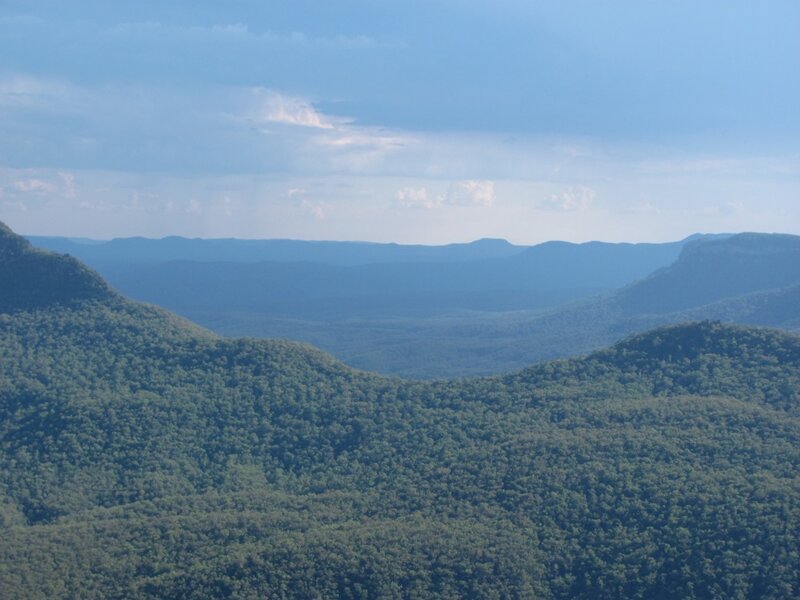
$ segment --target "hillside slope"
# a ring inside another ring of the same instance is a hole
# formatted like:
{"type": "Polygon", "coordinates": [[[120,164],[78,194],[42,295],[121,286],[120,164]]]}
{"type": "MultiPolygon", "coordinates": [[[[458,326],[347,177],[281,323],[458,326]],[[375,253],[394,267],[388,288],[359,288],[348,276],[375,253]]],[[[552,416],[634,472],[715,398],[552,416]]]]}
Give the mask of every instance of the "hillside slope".
{"type": "Polygon", "coordinates": [[[793,330],[800,324],[800,303],[795,302],[800,284],[800,236],[745,233],[721,239],[698,240],[688,243],[676,263],[613,293],[559,310],[519,325],[520,336],[540,341],[544,352],[527,355],[530,361],[554,358],[591,350],[615,342],[626,335],[662,325],[690,320],[713,319],[731,323],[769,326],[793,330]]]}
{"type": "MultiPolygon", "coordinates": [[[[75,296],[50,305],[1,311],[0,325],[0,588],[11,597],[294,598],[338,597],[783,598],[797,593],[800,543],[800,338],[783,333],[703,322],[649,332],[584,358],[538,365],[509,376],[431,383],[406,382],[355,371],[312,348],[287,342],[223,339],[193,327],[157,309],[113,298],[82,298],[90,284],[75,282],[75,296]]],[[[34,251],[27,249],[2,259],[15,268],[34,251]]],[[[18,279],[5,279],[0,285],[21,285],[18,279]]]]}
{"type": "Polygon", "coordinates": [[[92,299],[99,300],[110,299],[114,294],[105,282],[95,273],[75,259],[61,256],[57,256],[45,251],[37,251],[23,238],[15,234],[4,224],[0,222],[0,295],[0,310],[5,311],[43,307],[64,302],[71,303],[92,299]]]}
{"type": "Polygon", "coordinates": [[[673,313],[756,292],[778,289],[800,284],[800,236],[772,234],[742,233],[723,240],[700,239],[687,244],[678,260],[672,265],[661,270],[620,292],[615,300],[627,315],[673,313]]]}

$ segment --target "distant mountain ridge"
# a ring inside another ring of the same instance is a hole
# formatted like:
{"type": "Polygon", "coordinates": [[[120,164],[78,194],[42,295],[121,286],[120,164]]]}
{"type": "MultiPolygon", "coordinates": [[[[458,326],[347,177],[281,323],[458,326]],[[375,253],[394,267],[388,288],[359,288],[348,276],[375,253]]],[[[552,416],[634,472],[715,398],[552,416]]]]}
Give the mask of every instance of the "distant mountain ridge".
{"type": "Polygon", "coordinates": [[[511,245],[507,240],[486,238],[467,243],[458,243],[436,246],[362,242],[314,241],[270,239],[261,240],[184,238],[176,236],[157,239],[141,238],[116,238],[110,241],[84,240],[57,237],[29,236],[29,240],[37,246],[61,253],[68,253],[103,271],[111,267],[184,261],[219,263],[292,263],[301,262],[343,267],[367,267],[371,265],[384,270],[400,269],[401,276],[408,278],[409,270],[422,269],[432,277],[453,279],[453,269],[464,273],[456,277],[463,281],[481,281],[491,273],[495,277],[485,285],[549,289],[618,287],[645,275],[677,258],[684,243],[695,238],[697,234],[681,241],[665,243],[614,243],[597,241],[581,243],[555,241],[529,246],[511,245]]]}
{"type": "Polygon", "coordinates": [[[620,292],[617,300],[627,313],[635,314],[675,312],[754,292],[780,288],[800,283],[800,235],[742,233],[722,240],[693,240],[685,246],[676,262],[620,292]]]}
{"type": "MultiPolygon", "coordinates": [[[[421,378],[503,372],[542,360],[575,355],[612,343],[629,334],[669,323],[706,318],[795,329],[800,321],[795,302],[797,295],[797,236],[762,234],[693,235],[683,241],[665,244],[626,244],[550,242],[516,250],[511,256],[442,262],[399,262],[340,265],[307,262],[255,262],[151,261],[159,244],[149,246],[153,240],[136,240],[131,247],[150,247],[148,258],[100,260],[104,244],[78,244],[88,252],[95,252],[96,266],[113,286],[131,297],[163,306],[222,334],[290,338],[318,345],[358,368],[421,378]]],[[[465,249],[458,244],[451,247],[420,247],[427,252],[444,250],[452,258],[465,249]]],[[[175,240],[176,244],[226,244],[231,240],[175,240]]],[[[405,252],[409,247],[379,244],[380,252],[405,252]]],[[[362,246],[342,244],[349,252],[362,246]]],[[[295,251],[306,243],[292,242],[295,251]]],[[[490,240],[472,245],[496,244],[490,240]]]]}
{"type": "Polygon", "coordinates": [[[257,262],[311,262],[329,265],[350,266],[378,263],[413,262],[453,262],[510,256],[522,251],[527,247],[511,245],[507,240],[486,238],[467,243],[456,243],[438,246],[407,244],[341,241],[313,241],[282,239],[188,238],[173,236],[162,238],[116,238],[108,241],[71,239],[62,237],[29,236],[29,240],[38,246],[58,252],[72,254],[91,264],[115,262],[128,263],[183,261],[252,263],[257,262]]]}
{"type": "Polygon", "coordinates": [[[763,234],[744,234],[718,237],[707,241],[695,238],[673,264],[627,286],[592,297],[576,298],[570,304],[532,311],[516,310],[495,313],[471,312],[439,318],[360,318],[320,323],[265,317],[261,320],[252,313],[199,313],[195,319],[217,330],[238,334],[256,333],[281,337],[295,337],[321,346],[349,364],[369,370],[422,378],[489,374],[513,370],[532,363],[583,354],[608,345],[634,333],[669,324],[708,319],[732,323],[767,326],[793,330],[800,329],[800,259],[797,254],[798,236],[763,234]]]}
{"type": "Polygon", "coordinates": [[[341,242],[304,242],[280,240],[187,240],[182,238],[113,240],[103,244],[88,244],[59,239],[30,238],[61,252],[70,252],[97,268],[113,285],[131,297],[159,304],[193,318],[201,318],[199,310],[215,309],[220,315],[233,311],[251,311],[255,314],[308,319],[350,318],[371,314],[436,314],[456,310],[482,310],[493,311],[542,309],[626,284],[671,262],[679,253],[684,241],[664,244],[631,244],[550,242],[531,247],[515,247],[502,240],[480,240],[472,243],[443,246],[411,246],[341,242]]]}

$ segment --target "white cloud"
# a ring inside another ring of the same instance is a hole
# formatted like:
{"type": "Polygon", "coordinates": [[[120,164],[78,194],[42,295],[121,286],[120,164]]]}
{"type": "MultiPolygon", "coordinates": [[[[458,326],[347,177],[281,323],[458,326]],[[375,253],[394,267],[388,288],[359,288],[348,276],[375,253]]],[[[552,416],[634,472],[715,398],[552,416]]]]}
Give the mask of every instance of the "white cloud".
{"type": "Polygon", "coordinates": [[[411,187],[406,187],[397,191],[395,195],[395,205],[404,208],[432,209],[442,205],[443,200],[443,196],[430,196],[426,187],[415,188],[411,187]]]}
{"type": "Polygon", "coordinates": [[[66,171],[58,171],[54,173],[44,173],[29,177],[16,178],[11,181],[9,191],[20,195],[44,197],[55,195],[71,199],[77,196],[74,174],[66,171]]]}
{"type": "Polygon", "coordinates": [[[57,185],[35,178],[26,179],[16,180],[13,184],[15,190],[19,192],[28,193],[54,193],[59,190],[57,185]]]}
{"type": "Polygon", "coordinates": [[[496,199],[493,181],[481,180],[466,180],[453,183],[443,198],[444,203],[452,205],[463,206],[484,206],[488,207],[493,205],[496,199]]]}
{"type": "Polygon", "coordinates": [[[311,216],[318,220],[326,219],[329,207],[329,203],[322,201],[312,201],[307,199],[303,199],[300,206],[303,213],[311,216]]]}
{"type": "Polygon", "coordinates": [[[444,205],[470,207],[482,206],[489,207],[493,205],[496,199],[493,181],[464,180],[452,183],[444,194],[431,194],[427,187],[405,187],[398,190],[395,194],[395,207],[421,209],[434,209],[444,205]]]}
{"type": "Polygon", "coordinates": [[[334,125],[330,119],[315,109],[311,103],[304,99],[285,95],[272,91],[259,88],[253,91],[260,99],[260,106],[252,116],[256,121],[314,128],[319,129],[333,129],[334,125]]]}
{"type": "Polygon", "coordinates": [[[583,211],[589,209],[593,204],[597,193],[592,188],[585,186],[573,186],[560,193],[550,195],[547,199],[536,202],[536,208],[545,210],[564,211],[583,211]]]}
{"type": "Polygon", "coordinates": [[[329,172],[370,173],[391,171],[404,168],[407,160],[398,160],[398,153],[411,154],[419,145],[415,136],[380,127],[360,126],[353,124],[353,119],[343,116],[327,114],[317,109],[310,100],[263,88],[247,88],[242,98],[240,89],[234,92],[242,106],[232,120],[258,126],[257,130],[269,138],[271,151],[279,147],[284,150],[276,158],[292,169],[305,172],[329,172]]]}
{"type": "Polygon", "coordinates": [[[405,146],[408,142],[407,138],[397,135],[388,135],[371,131],[367,128],[357,128],[349,127],[347,128],[340,128],[343,134],[333,137],[320,138],[319,143],[323,145],[338,147],[372,148],[377,149],[388,149],[405,146]]]}

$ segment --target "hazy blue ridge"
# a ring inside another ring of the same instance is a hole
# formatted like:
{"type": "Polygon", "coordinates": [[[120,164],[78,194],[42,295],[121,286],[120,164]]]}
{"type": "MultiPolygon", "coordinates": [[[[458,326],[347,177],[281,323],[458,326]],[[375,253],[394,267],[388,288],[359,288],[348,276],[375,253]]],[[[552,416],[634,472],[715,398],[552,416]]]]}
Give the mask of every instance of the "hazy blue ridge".
{"type": "Polygon", "coordinates": [[[386,243],[290,240],[284,239],[265,239],[261,240],[184,238],[176,236],[154,239],[140,237],[112,239],[108,241],[88,240],[74,240],[62,237],[28,236],[30,240],[38,246],[59,252],[72,254],[91,264],[115,262],[131,263],[179,260],[225,262],[313,262],[332,265],[356,265],[374,263],[413,262],[452,262],[511,256],[524,250],[525,246],[515,246],[502,239],[483,239],[468,243],[457,243],[439,246],[409,245],[386,243]]]}
{"type": "Polygon", "coordinates": [[[452,263],[406,263],[341,266],[312,263],[207,263],[195,261],[170,261],[161,263],[109,264],[101,269],[115,287],[132,298],[159,304],[222,334],[287,338],[313,343],[355,367],[416,378],[434,378],[507,372],[535,362],[581,354],[612,343],[630,334],[660,325],[704,318],[793,329],[800,319],[795,286],[799,284],[796,236],[742,234],[692,237],[675,244],[571,244],[556,242],[537,245],[508,258],[452,263]],[[639,273],[639,279],[617,290],[579,285],[621,283],[639,273]]]}
{"type": "MultiPolygon", "coordinates": [[[[491,348],[480,349],[482,343],[493,344],[490,330],[480,341],[469,341],[463,349],[466,370],[458,366],[461,359],[445,360],[446,346],[463,340],[464,335],[445,332],[441,328],[493,327],[486,318],[505,322],[507,315],[521,311],[541,311],[576,301],[644,276],[675,259],[685,241],[666,244],[547,243],[527,248],[514,247],[502,240],[481,240],[468,244],[434,247],[376,244],[274,240],[194,240],[167,238],[161,240],[129,239],[90,244],[59,238],[32,238],[59,251],[77,255],[96,267],[113,286],[129,297],[161,305],[224,334],[280,337],[313,342],[356,366],[393,373],[427,377],[472,373],[474,361],[491,355],[491,348]],[[332,261],[343,259],[368,263],[348,265],[311,262],[312,257],[332,261]],[[216,261],[180,260],[176,257],[214,257],[216,261]],[[484,258],[498,250],[515,253],[504,257],[484,258]],[[305,260],[298,262],[263,261],[264,257],[305,260]],[[387,351],[412,365],[396,364],[387,351]],[[402,262],[369,263],[390,258],[402,262]]],[[[507,364],[487,359],[479,374],[507,370],[507,364]]]]}
{"type": "Polygon", "coordinates": [[[686,245],[678,261],[618,294],[618,301],[626,312],[632,314],[675,312],[754,292],[780,288],[800,283],[800,236],[773,234],[742,233],[722,240],[696,240],[686,245]]]}

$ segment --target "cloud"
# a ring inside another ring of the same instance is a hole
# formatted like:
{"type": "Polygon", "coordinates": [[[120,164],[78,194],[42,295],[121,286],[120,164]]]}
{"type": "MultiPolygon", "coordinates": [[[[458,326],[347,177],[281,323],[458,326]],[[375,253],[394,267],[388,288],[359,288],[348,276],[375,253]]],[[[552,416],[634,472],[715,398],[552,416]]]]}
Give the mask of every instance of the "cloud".
{"type": "MultiPolygon", "coordinates": [[[[347,117],[328,114],[318,109],[310,99],[263,87],[213,86],[201,91],[154,86],[140,88],[122,83],[105,85],[80,85],[33,77],[0,78],[0,165],[15,161],[63,170],[100,169],[135,172],[154,170],[176,172],[293,172],[312,173],[351,172],[394,172],[408,168],[409,161],[419,163],[417,137],[380,127],[356,125],[347,117]],[[119,135],[124,135],[127,144],[119,145],[119,135]]],[[[57,185],[70,186],[66,180],[57,185]]]]}
{"type": "Polygon", "coordinates": [[[313,136],[304,156],[300,157],[305,167],[313,170],[343,173],[389,173],[408,172],[408,161],[415,161],[418,155],[419,147],[415,139],[404,134],[388,132],[380,128],[355,126],[343,123],[328,131],[314,130],[318,134],[313,136]]]}
{"type": "Polygon", "coordinates": [[[321,220],[326,218],[330,206],[327,202],[321,201],[314,201],[306,199],[303,199],[300,205],[301,211],[305,214],[310,215],[316,219],[321,220]]]}
{"type": "Polygon", "coordinates": [[[333,129],[334,125],[330,119],[315,109],[311,103],[304,99],[285,95],[269,90],[258,88],[253,91],[261,101],[261,105],[252,116],[256,121],[306,127],[320,129],[333,129]]]}
{"type": "Polygon", "coordinates": [[[14,189],[19,192],[26,193],[54,193],[58,190],[58,186],[40,179],[31,178],[29,179],[18,180],[13,183],[14,189]]]}
{"type": "Polygon", "coordinates": [[[443,196],[437,196],[434,197],[430,196],[426,187],[415,188],[411,187],[406,187],[397,191],[395,195],[395,205],[403,208],[416,209],[432,209],[441,206],[443,201],[443,196]]]}
{"type": "Polygon", "coordinates": [[[388,135],[373,131],[367,128],[359,128],[350,127],[343,128],[342,135],[332,137],[320,138],[319,144],[335,147],[372,148],[379,149],[388,149],[405,146],[408,142],[408,139],[399,135],[388,135]]]}
{"type": "Polygon", "coordinates": [[[419,209],[434,209],[445,205],[467,207],[489,207],[493,205],[496,198],[493,181],[464,180],[451,183],[445,194],[432,195],[426,187],[405,187],[395,192],[395,206],[400,208],[419,209]]]}
{"type": "Polygon", "coordinates": [[[66,171],[58,171],[54,173],[38,175],[34,177],[29,177],[16,179],[11,182],[11,190],[19,194],[44,196],[57,194],[66,198],[75,198],[77,194],[76,190],[74,174],[66,171]]]}
{"type": "Polygon", "coordinates": [[[563,211],[567,212],[572,211],[583,211],[589,209],[593,204],[597,193],[592,188],[585,186],[573,186],[559,194],[551,194],[549,198],[545,200],[541,200],[536,203],[536,208],[544,210],[563,211]]]}
{"type": "Polygon", "coordinates": [[[241,113],[244,118],[234,116],[235,120],[263,126],[260,131],[269,137],[271,144],[284,143],[286,150],[282,158],[290,161],[294,167],[310,171],[361,172],[384,168],[390,170],[399,168],[402,163],[393,160],[390,166],[385,160],[389,154],[395,155],[399,151],[410,151],[417,147],[418,140],[408,133],[395,131],[380,127],[355,125],[351,117],[324,113],[317,109],[310,100],[265,88],[249,88],[249,96],[241,113]],[[275,128],[271,125],[288,126],[275,128]]]}
{"type": "Polygon", "coordinates": [[[461,206],[483,206],[488,207],[493,205],[496,199],[493,181],[466,180],[453,183],[443,198],[443,202],[450,205],[461,206]]]}

